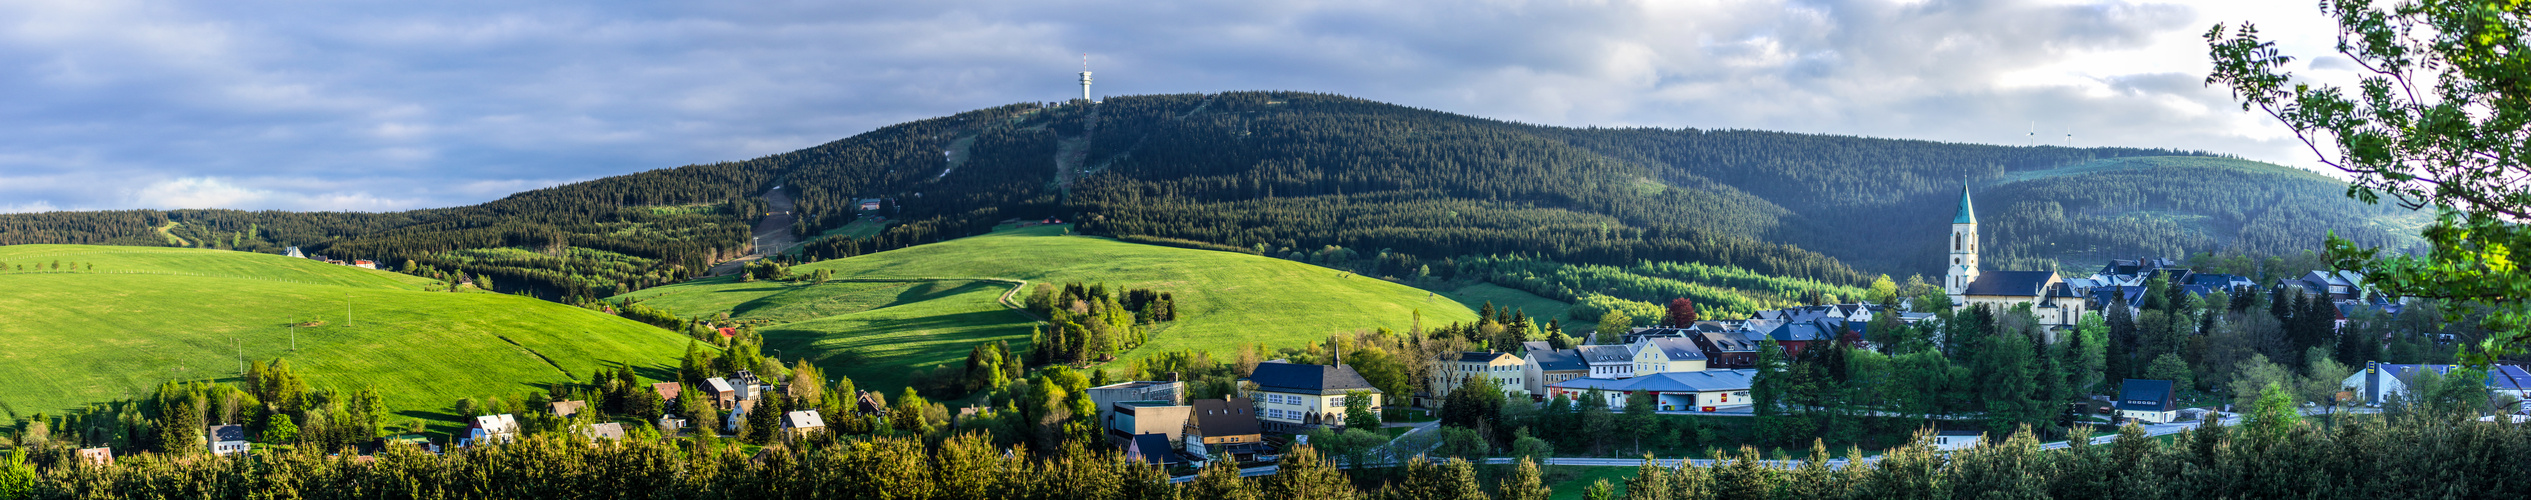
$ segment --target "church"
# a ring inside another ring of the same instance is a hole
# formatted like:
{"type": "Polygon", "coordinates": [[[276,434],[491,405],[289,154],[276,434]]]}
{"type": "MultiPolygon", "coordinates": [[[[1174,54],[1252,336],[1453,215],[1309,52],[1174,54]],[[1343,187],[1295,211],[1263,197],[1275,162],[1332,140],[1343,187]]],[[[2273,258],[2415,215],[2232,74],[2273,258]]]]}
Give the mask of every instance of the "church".
{"type": "Polygon", "coordinates": [[[1968,189],[1964,186],[1951,231],[1949,261],[1944,286],[1953,304],[1960,307],[1991,306],[2002,311],[2027,304],[2043,325],[2054,328],[2071,328],[2079,322],[2084,312],[2085,302],[2055,271],[1980,271],[1978,257],[1978,226],[1968,189]]]}

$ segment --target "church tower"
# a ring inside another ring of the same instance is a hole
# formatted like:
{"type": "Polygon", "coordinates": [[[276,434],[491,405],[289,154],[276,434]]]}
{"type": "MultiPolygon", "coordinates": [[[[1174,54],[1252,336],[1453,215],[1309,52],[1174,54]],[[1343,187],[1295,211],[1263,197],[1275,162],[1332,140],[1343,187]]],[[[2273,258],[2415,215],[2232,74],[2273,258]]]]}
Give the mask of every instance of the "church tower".
{"type": "Polygon", "coordinates": [[[1969,284],[1975,281],[1979,274],[1977,225],[1968,189],[1964,185],[1956,217],[1951,226],[1951,235],[1949,239],[1949,264],[1944,286],[1956,306],[1965,299],[1964,294],[1969,284]]]}

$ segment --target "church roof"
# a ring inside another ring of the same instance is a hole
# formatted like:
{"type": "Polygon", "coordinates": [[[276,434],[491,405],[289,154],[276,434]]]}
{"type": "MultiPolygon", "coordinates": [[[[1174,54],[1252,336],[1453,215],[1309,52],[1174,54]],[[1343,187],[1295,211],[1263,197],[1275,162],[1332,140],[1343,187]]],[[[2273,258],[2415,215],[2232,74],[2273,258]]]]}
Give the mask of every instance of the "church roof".
{"type": "Polygon", "coordinates": [[[1983,296],[2012,296],[2033,297],[2048,296],[2049,288],[2057,274],[2051,271],[1987,271],[1979,274],[1976,280],[1968,285],[1962,295],[1983,296]]]}
{"type": "Polygon", "coordinates": [[[1964,186],[1962,192],[1957,215],[1953,223],[1956,224],[1972,224],[1976,223],[1968,188],[1964,186]]]}

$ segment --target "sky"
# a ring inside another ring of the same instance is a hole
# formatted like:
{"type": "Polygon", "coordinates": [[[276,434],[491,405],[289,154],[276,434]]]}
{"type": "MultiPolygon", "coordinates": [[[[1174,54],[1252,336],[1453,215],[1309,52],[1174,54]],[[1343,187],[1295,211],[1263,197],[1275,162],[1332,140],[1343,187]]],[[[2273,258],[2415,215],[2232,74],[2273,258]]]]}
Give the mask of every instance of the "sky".
{"type": "Polygon", "coordinates": [[[2205,87],[2207,28],[2250,21],[2298,62],[2287,68],[2324,83],[2352,78],[2333,51],[2335,30],[2311,0],[2168,2],[2022,0],[1598,1],[1175,0],[1151,2],[1035,0],[654,2],[640,1],[0,1],[0,212],[160,208],[386,211],[480,203],[523,190],[659,168],[743,159],[800,149],[896,123],[1010,103],[1059,101],[1079,95],[1076,73],[1087,53],[1098,96],[1260,90],[1324,92],[1490,118],[1548,125],[1733,128],[2001,144],[2043,143],[2203,150],[2313,169],[2315,156],[2265,115],[2244,113],[2225,89],[2205,87]]]}

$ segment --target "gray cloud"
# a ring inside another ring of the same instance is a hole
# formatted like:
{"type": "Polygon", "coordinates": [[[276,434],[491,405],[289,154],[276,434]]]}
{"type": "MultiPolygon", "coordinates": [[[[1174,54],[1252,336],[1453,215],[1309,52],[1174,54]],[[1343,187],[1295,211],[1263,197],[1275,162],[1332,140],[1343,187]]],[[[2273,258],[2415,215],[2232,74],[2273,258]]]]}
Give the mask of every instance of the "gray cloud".
{"type": "MultiPolygon", "coordinates": [[[[519,190],[635,171],[788,151],[902,121],[1013,102],[1060,100],[1072,94],[1079,53],[1091,52],[1102,95],[1266,89],[1321,91],[1529,123],[1761,129],[2016,144],[2034,121],[2054,143],[2069,129],[2079,144],[2201,148],[2298,165],[2303,157],[2201,80],[2206,9],[2179,5],[1990,0],[1675,2],[1623,1],[1224,1],[718,2],[226,2],[181,7],[128,1],[0,2],[0,121],[0,211],[158,207],[384,210],[476,203],[519,190]]],[[[2279,2],[2276,16],[2319,21],[2306,2],[2279,2]]]]}

